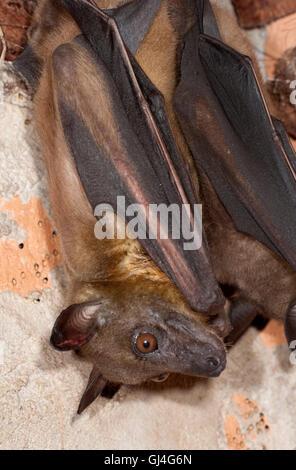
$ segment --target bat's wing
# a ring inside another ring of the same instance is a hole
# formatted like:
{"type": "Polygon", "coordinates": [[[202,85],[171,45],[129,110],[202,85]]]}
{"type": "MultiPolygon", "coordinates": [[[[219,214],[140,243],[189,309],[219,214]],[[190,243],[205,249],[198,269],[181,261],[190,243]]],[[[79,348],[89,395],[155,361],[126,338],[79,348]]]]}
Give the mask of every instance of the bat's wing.
{"type": "MultiPolygon", "coordinates": [[[[160,7],[162,0],[143,0],[134,0],[115,9],[105,10],[105,13],[114,18],[123,40],[131,53],[135,54],[138,48],[148,31],[160,7]]],[[[88,31],[91,37],[93,30],[86,22],[84,32],[88,31]]]]}
{"type": "MultiPolygon", "coordinates": [[[[134,0],[129,3],[115,9],[104,10],[111,17],[115,19],[123,39],[126,45],[133,54],[136,52],[140,44],[147,33],[160,7],[162,0],[149,0],[149,3],[145,0],[134,0]]],[[[34,89],[38,84],[42,67],[42,60],[34,51],[29,41],[24,51],[13,63],[14,68],[21,73],[29,85],[34,89]]],[[[88,24],[84,22],[85,28],[90,36],[94,30],[95,26],[93,21],[89,21],[88,24]]],[[[80,17],[80,21],[84,21],[82,16],[84,11],[82,7],[79,13],[79,6],[76,6],[76,12],[80,17]]],[[[88,21],[92,18],[88,17],[88,21]]]]}
{"type": "Polygon", "coordinates": [[[197,164],[205,171],[221,200],[231,216],[238,230],[250,234],[283,258],[296,270],[296,161],[295,154],[287,135],[281,123],[270,116],[261,91],[250,59],[222,43],[213,13],[207,0],[197,0],[200,21],[196,23],[186,36],[181,62],[181,78],[175,97],[175,104],[182,129],[197,164]]]}
{"type": "Polygon", "coordinates": [[[41,72],[42,64],[41,60],[35,53],[30,44],[27,44],[23,52],[17,59],[13,61],[13,67],[25,78],[27,82],[34,90],[38,84],[41,72]]]}
{"type": "MultiPolygon", "coordinates": [[[[70,43],[60,46],[53,55],[53,73],[57,107],[67,145],[74,160],[84,189],[93,209],[100,203],[108,203],[116,210],[117,196],[126,196],[126,205],[141,204],[140,212],[143,217],[143,230],[148,237],[140,241],[153,260],[180,289],[193,310],[204,312],[215,312],[224,302],[220,289],[214,277],[209,259],[206,239],[200,248],[190,251],[186,249],[186,236],[183,232],[175,237],[171,231],[167,232],[158,215],[149,219],[146,210],[152,204],[170,206],[174,204],[177,209],[172,216],[172,223],[180,224],[179,215],[184,204],[186,217],[192,221],[194,206],[197,200],[186,165],[175,143],[166,114],[163,97],[139,67],[123,41],[114,19],[85,0],[63,0],[62,4],[77,22],[83,34],[70,43]]],[[[132,48],[136,47],[133,37],[132,48]]]]}

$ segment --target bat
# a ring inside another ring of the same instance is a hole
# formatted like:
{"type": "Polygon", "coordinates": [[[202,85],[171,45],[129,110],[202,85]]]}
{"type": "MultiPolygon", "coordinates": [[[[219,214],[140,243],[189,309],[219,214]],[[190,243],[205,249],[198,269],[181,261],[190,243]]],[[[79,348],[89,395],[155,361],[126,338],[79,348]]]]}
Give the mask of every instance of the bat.
{"type": "MultiPolygon", "coordinates": [[[[35,90],[35,119],[48,169],[50,191],[56,224],[62,241],[65,267],[69,277],[68,307],[59,316],[53,329],[51,343],[60,350],[76,349],[93,363],[94,367],[79,407],[79,414],[112,383],[140,383],[146,380],[162,380],[171,372],[202,376],[218,376],[226,365],[225,347],[222,340],[230,331],[221,287],[234,286],[230,318],[239,334],[258,311],[285,319],[288,339],[293,337],[294,323],[293,305],[295,285],[293,236],[282,231],[278,216],[283,205],[288,207],[287,223],[294,203],[292,175],[294,155],[284,131],[278,121],[270,121],[252,66],[245,70],[245,59],[222,42],[214,14],[208,1],[134,1],[129,3],[55,0],[41,3],[37,10],[26,50],[14,64],[35,90]],[[194,204],[202,202],[205,213],[202,247],[198,250],[186,252],[183,238],[132,240],[127,239],[97,240],[94,235],[95,218],[93,213],[98,204],[107,203],[114,207],[117,195],[124,195],[129,204],[172,204],[189,207],[190,220],[194,204]],[[272,172],[268,161],[261,162],[272,182],[266,193],[262,182],[248,165],[250,155],[254,162],[259,151],[271,152],[280,171],[272,172]],[[279,188],[281,200],[276,218],[258,203],[262,193],[267,203],[274,187],[279,188]],[[256,121],[260,110],[265,140],[246,145],[253,136],[252,118],[256,121]],[[245,101],[238,75],[241,66],[245,71],[245,84],[251,84],[245,101]],[[229,106],[229,76],[237,85],[229,106]],[[249,114],[244,127],[238,108],[249,114]],[[288,202],[284,199],[287,181],[291,187],[288,202]]],[[[218,21],[223,17],[215,10],[218,21]]]]}
{"type": "MultiPolygon", "coordinates": [[[[128,202],[161,203],[192,206],[199,200],[190,169],[175,140],[162,96],[137,63],[133,53],[140,47],[138,61],[142,64],[151,57],[150,46],[142,40],[154,16],[158,23],[157,29],[161,31],[163,19],[168,20],[166,3],[154,2],[154,11],[147,2],[137,1],[107,13],[86,2],[46,2],[39,5],[26,51],[15,65],[35,89],[35,120],[48,170],[50,192],[56,224],[62,243],[65,267],[69,276],[69,294],[66,308],[57,319],[52,332],[51,344],[60,350],[74,349],[93,362],[94,368],[79,407],[79,414],[111,384],[125,383],[134,384],[149,380],[163,380],[172,372],[201,376],[218,376],[225,367],[226,353],[223,338],[230,329],[224,310],[224,298],[212,270],[205,236],[202,248],[194,252],[183,250],[183,239],[162,239],[138,241],[129,239],[97,240],[94,235],[94,208],[101,202],[114,204],[116,195],[125,195],[128,202]],[[138,35],[131,37],[127,34],[131,24],[124,19],[138,23],[138,35]],[[113,13],[121,27],[120,32],[112,18],[113,13]],[[100,50],[94,48],[100,40],[100,50]],[[61,5],[67,9],[61,13],[61,5]]],[[[175,48],[172,49],[169,80],[174,73],[175,48]]],[[[157,66],[161,77],[162,63],[160,59],[157,66]]],[[[172,43],[175,33],[171,27],[172,43]]]]}

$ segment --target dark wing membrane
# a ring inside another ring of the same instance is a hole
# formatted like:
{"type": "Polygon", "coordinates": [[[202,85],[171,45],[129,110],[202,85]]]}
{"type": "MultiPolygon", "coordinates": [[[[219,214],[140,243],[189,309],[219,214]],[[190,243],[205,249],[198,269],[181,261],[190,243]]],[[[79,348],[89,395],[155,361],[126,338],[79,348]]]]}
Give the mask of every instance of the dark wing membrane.
{"type": "Polygon", "coordinates": [[[115,19],[123,40],[131,53],[135,54],[138,48],[148,31],[160,7],[162,0],[143,0],[134,0],[129,3],[115,9],[105,10],[107,14],[115,19]]]}
{"type": "Polygon", "coordinates": [[[282,125],[269,115],[250,59],[238,53],[215,38],[208,36],[197,23],[186,37],[181,66],[181,79],[175,97],[175,102],[181,125],[196,162],[205,171],[221,200],[231,216],[238,230],[248,233],[280,255],[296,269],[296,200],[295,155],[282,125]]]}
{"type": "Polygon", "coordinates": [[[215,16],[212,9],[210,2],[207,0],[192,0],[196,2],[197,13],[197,17],[199,22],[199,26],[200,30],[210,36],[221,40],[221,36],[218,27],[215,16]]]}
{"type": "Polygon", "coordinates": [[[272,121],[277,133],[277,137],[281,138],[281,143],[284,149],[285,153],[285,157],[287,160],[288,167],[290,164],[292,173],[296,173],[296,165],[295,152],[290,139],[288,135],[282,122],[273,117],[272,116],[272,121]]]}
{"type": "MultiPolygon", "coordinates": [[[[162,96],[148,79],[125,47],[115,22],[106,14],[84,1],[63,0],[63,4],[77,22],[84,34],[71,43],[58,49],[54,58],[59,112],[66,140],[74,160],[87,196],[93,208],[102,203],[110,203],[115,209],[117,196],[125,195],[127,204],[139,203],[147,207],[149,204],[166,205],[176,204],[181,212],[182,204],[188,204],[191,215],[196,199],[192,185],[183,160],[176,146],[166,114],[162,96]],[[96,85],[86,91],[82,74],[88,73],[95,78],[96,85]],[[77,72],[79,54],[84,57],[91,69],[77,72]],[[75,69],[72,74],[62,75],[66,65],[63,56],[72,62],[75,69]],[[98,102],[109,111],[109,124],[105,115],[101,120],[97,107],[98,102]]],[[[199,250],[191,251],[184,249],[186,240],[182,235],[179,239],[173,239],[171,232],[168,239],[162,239],[154,230],[149,221],[148,226],[154,234],[156,239],[149,237],[141,242],[151,257],[156,263],[179,288],[193,309],[202,312],[213,312],[223,304],[223,297],[213,274],[208,255],[206,240],[199,250]]]]}
{"type": "MultiPolygon", "coordinates": [[[[126,45],[132,53],[136,52],[141,42],[147,33],[160,7],[162,0],[149,0],[149,3],[145,0],[134,0],[129,3],[115,9],[105,10],[108,15],[115,18],[123,39],[126,45]]],[[[24,77],[29,85],[34,89],[38,84],[41,72],[42,64],[42,60],[37,56],[28,42],[24,51],[13,63],[14,68],[24,77]]],[[[88,31],[91,36],[93,25],[90,23],[88,31]]]]}
{"type": "Polygon", "coordinates": [[[42,61],[34,52],[31,46],[27,44],[22,54],[13,62],[13,66],[25,79],[28,84],[34,89],[37,85],[40,77],[42,65],[42,61]]]}

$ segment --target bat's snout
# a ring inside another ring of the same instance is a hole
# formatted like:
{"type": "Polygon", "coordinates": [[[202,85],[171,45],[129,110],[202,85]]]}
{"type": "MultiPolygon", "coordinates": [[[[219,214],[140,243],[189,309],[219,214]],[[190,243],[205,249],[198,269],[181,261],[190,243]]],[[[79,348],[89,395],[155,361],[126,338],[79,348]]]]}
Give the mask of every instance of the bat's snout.
{"type": "Polygon", "coordinates": [[[194,362],[191,367],[191,371],[192,375],[204,377],[218,377],[222,372],[225,368],[226,364],[226,352],[224,348],[219,346],[215,348],[212,344],[206,343],[197,344],[196,350],[196,354],[194,362]]]}
{"type": "Polygon", "coordinates": [[[171,341],[175,337],[174,350],[177,351],[174,364],[176,367],[175,372],[182,373],[188,375],[202,377],[215,377],[219,376],[226,366],[226,350],[222,338],[217,335],[214,331],[205,324],[200,323],[196,318],[188,318],[180,314],[176,317],[170,318],[167,322],[172,329],[169,336],[171,341]]]}

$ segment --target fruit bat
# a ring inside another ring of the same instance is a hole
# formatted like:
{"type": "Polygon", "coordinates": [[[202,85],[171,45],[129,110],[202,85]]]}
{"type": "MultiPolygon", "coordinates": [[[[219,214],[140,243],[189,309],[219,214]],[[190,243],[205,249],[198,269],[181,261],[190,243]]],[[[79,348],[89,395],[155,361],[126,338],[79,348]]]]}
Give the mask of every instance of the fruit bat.
{"type": "MultiPolygon", "coordinates": [[[[15,65],[35,90],[35,120],[47,166],[52,205],[63,249],[65,267],[70,279],[69,305],[57,319],[51,337],[52,345],[61,350],[74,349],[92,361],[94,367],[79,407],[79,413],[112,383],[140,383],[148,379],[162,380],[171,372],[202,376],[218,376],[225,367],[225,348],[221,339],[230,331],[224,308],[225,299],[218,283],[235,286],[230,317],[238,328],[261,308],[270,313],[268,291],[258,287],[258,273],[248,282],[248,276],[256,260],[264,260],[264,269],[271,265],[280,274],[279,295],[270,312],[277,316],[276,305],[292,304],[295,286],[293,244],[291,212],[295,203],[293,192],[294,155],[281,124],[269,117],[255,74],[248,60],[223,43],[209,1],[137,0],[127,3],[79,0],[53,0],[39,5],[31,31],[28,46],[15,65]],[[128,204],[159,204],[185,206],[191,222],[194,205],[202,202],[206,210],[201,249],[186,252],[183,237],[162,239],[159,235],[139,241],[126,239],[97,240],[94,235],[94,210],[101,202],[114,206],[118,195],[125,195],[128,204]],[[277,214],[270,213],[273,198],[277,214]],[[287,234],[282,228],[283,220],[289,228],[287,234]],[[285,209],[282,221],[277,217],[285,209]]],[[[289,308],[286,323],[287,334],[291,337],[294,318],[289,308]]],[[[268,279],[274,292],[276,279],[268,279]]]]}
{"type": "MultiPolygon", "coordinates": [[[[79,407],[79,414],[99,395],[115,383],[137,384],[147,380],[164,380],[170,372],[209,377],[218,376],[225,367],[226,353],[222,338],[229,332],[229,324],[224,311],[224,298],[212,270],[205,235],[201,249],[189,252],[184,249],[184,239],[162,239],[158,237],[141,241],[127,239],[97,240],[94,234],[95,221],[94,210],[100,203],[114,204],[118,195],[124,195],[128,203],[185,205],[190,211],[199,200],[189,165],[175,140],[172,128],[175,124],[167,115],[165,99],[138,64],[152,58],[150,47],[143,40],[155,19],[161,31],[164,19],[168,22],[166,2],[138,0],[107,12],[88,2],[41,2],[38,7],[26,51],[14,65],[34,88],[35,120],[48,170],[50,192],[55,220],[61,240],[65,266],[70,285],[66,308],[57,319],[52,332],[51,344],[59,350],[74,349],[93,363],[93,371],[79,407]],[[139,48],[141,57],[133,56],[139,48]]],[[[175,67],[175,47],[171,52],[170,70],[166,70],[168,82],[161,88],[168,89],[175,67]]],[[[158,59],[153,68],[162,80],[162,62],[158,59]]],[[[171,27],[172,47],[175,34],[171,27]]]]}

